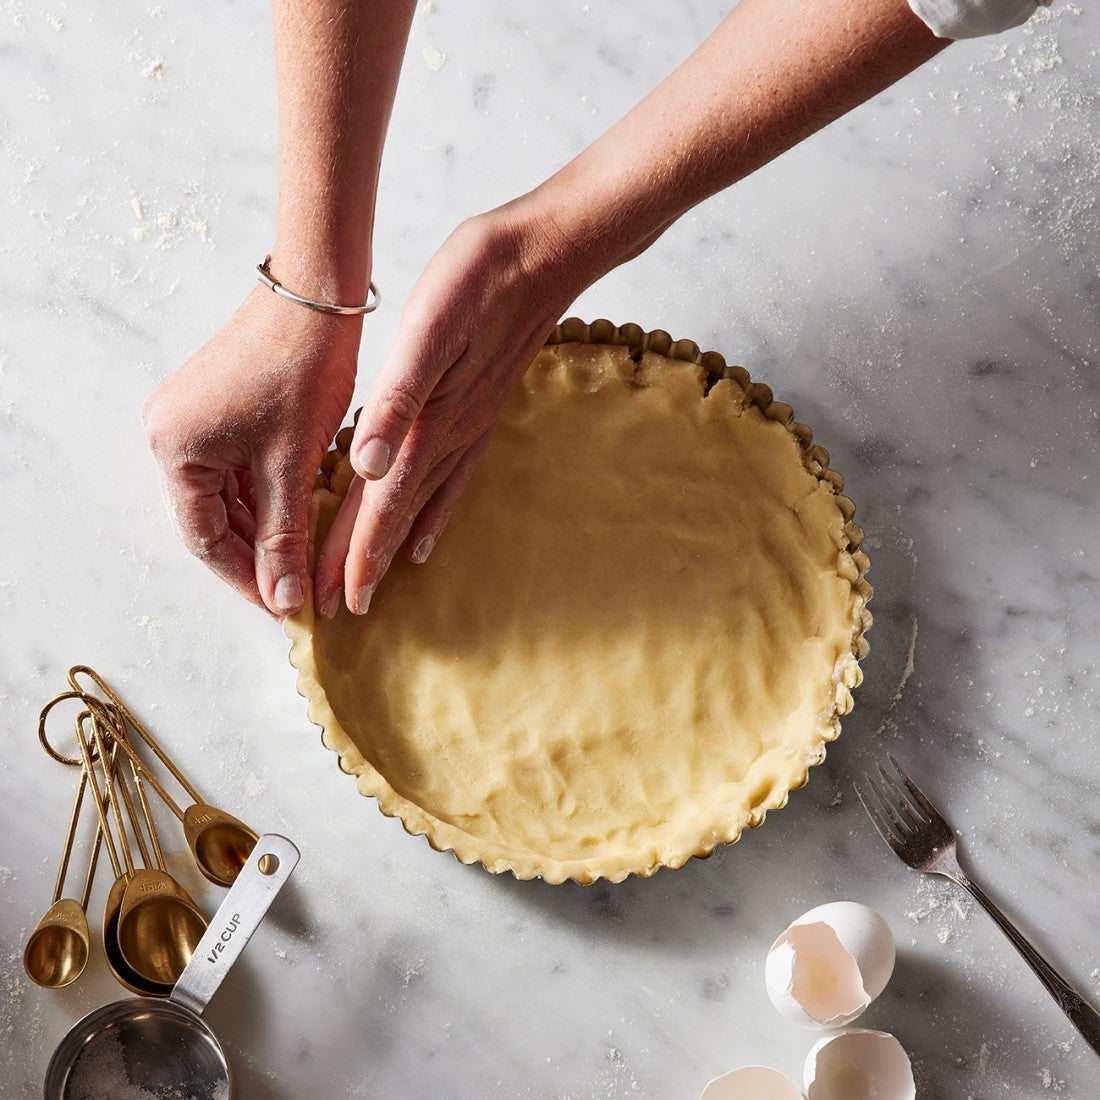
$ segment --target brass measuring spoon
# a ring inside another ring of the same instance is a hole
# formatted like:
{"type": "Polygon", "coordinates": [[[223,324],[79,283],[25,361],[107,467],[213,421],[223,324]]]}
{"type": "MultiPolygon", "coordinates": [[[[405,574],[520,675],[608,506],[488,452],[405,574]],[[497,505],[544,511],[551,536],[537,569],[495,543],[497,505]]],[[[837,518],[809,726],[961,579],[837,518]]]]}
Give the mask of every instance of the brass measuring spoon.
{"type": "MultiPolygon", "coordinates": [[[[161,865],[135,870],[114,787],[110,784],[107,791],[129,872],[120,903],[117,925],[117,940],[123,958],[132,970],[149,982],[172,985],[186,966],[207,927],[206,918],[191,897],[161,865]]],[[[107,758],[104,725],[110,728],[113,723],[93,709],[91,716],[97,750],[102,760],[107,758]]],[[[124,777],[116,770],[119,791],[128,811],[135,840],[142,835],[124,777]]],[[[154,844],[161,862],[159,844],[154,844]]]]}
{"type": "MultiPolygon", "coordinates": [[[[172,989],[171,984],[149,981],[131,967],[122,955],[118,941],[118,923],[121,900],[130,875],[120,862],[106,814],[105,797],[100,791],[93,767],[93,761],[81,721],[77,721],[77,737],[84,763],[85,771],[92,789],[101,831],[116,878],[109,891],[105,906],[102,935],[108,966],[116,980],[125,988],[141,995],[166,998],[172,989]]],[[[105,783],[113,782],[113,759],[104,763],[105,783]]]]}
{"type": "Polygon", "coordinates": [[[23,959],[24,969],[32,981],[45,988],[61,988],[75,981],[83,971],[89,958],[90,935],[86,911],[101,844],[102,833],[98,824],[80,902],[61,897],[71,855],[81,808],[88,781],[86,773],[82,768],[51,905],[39,922],[26,943],[23,959]]]}
{"type": "Polygon", "coordinates": [[[202,874],[210,881],[221,886],[231,886],[257,842],[257,834],[233,815],[204,802],[197,791],[163,749],[98,673],[87,666],[79,665],[69,670],[69,682],[79,691],[79,674],[88,676],[156,755],[191,799],[193,804],[182,811],[174,801],[168,798],[146,768],[143,773],[182,821],[186,841],[202,874]]]}

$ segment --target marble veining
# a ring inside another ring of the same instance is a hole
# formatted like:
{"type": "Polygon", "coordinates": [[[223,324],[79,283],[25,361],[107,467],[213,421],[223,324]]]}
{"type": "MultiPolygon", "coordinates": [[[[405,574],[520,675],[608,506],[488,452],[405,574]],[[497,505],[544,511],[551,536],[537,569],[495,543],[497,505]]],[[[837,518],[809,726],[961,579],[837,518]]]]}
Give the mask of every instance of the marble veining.
{"type": "MultiPolygon", "coordinates": [[[[5,755],[0,762],[0,1094],[36,1097],[49,1051],[76,1017],[120,994],[97,953],[79,984],[51,994],[28,983],[19,964],[24,940],[49,901],[74,779],[37,750],[34,716],[74,662],[97,665],[135,702],[213,799],[262,829],[285,831],[304,853],[291,885],[207,1014],[229,1049],[247,1100],[317,1097],[482,1098],[696,1097],[708,1078],[741,1064],[766,1063],[797,1075],[811,1039],[776,1016],[763,991],[763,957],[775,934],[810,905],[850,896],[882,911],[899,939],[898,972],[865,1021],[895,1033],[912,1054],[923,1099],[1100,1095],[1100,1064],[986,918],[947,884],[919,878],[894,861],[865,821],[849,783],[867,754],[896,751],[958,824],[965,861],[1085,994],[1100,1003],[1100,963],[1094,914],[1100,854],[1100,684],[1100,382],[1100,15],[1062,0],[1014,32],[961,45],[679,223],[647,254],[585,292],[572,312],[667,329],[743,363],[796,409],[845,475],[868,541],[876,621],[856,709],[805,789],[736,846],[652,880],[583,888],[497,879],[430,850],[358,796],[305,718],[281,633],[193,563],[171,536],[137,415],[142,397],[231,312],[270,242],[275,184],[275,110],[269,20],[263,5],[78,5],[66,0],[0,0],[0,592],[5,755]]],[[[727,9],[715,0],[526,6],[436,0],[418,10],[391,132],[379,210],[375,274],[386,304],[366,325],[360,395],[392,342],[400,305],[423,265],[458,220],[529,188],[593,139],[682,59],[727,9]]],[[[211,911],[220,893],[188,870],[175,835],[168,858],[211,911]]],[[[106,874],[92,895],[92,928],[99,930],[106,874]]]]}

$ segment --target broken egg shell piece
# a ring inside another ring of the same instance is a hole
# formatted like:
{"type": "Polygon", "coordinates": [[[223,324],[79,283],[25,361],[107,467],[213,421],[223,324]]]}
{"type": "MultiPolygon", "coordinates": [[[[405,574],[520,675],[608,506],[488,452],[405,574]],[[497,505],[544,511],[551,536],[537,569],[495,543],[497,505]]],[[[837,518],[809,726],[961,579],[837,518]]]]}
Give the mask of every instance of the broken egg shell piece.
{"type": "Polygon", "coordinates": [[[877,912],[859,903],[845,901],[816,906],[792,923],[773,943],[765,962],[765,982],[769,996],[778,1011],[788,1020],[808,1026],[831,1028],[843,1027],[855,1020],[884,989],[894,969],[895,945],[889,926],[877,912]]]}
{"type": "Polygon", "coordinates": [[[811,1048],[805,1064],[804,1079],[808,1100],[915,1100],[916,1090],[909,1057],[897,1039],[888,1033],[864,1029],[849,1029],[823,1037],[811,1048]]]}
{"type": "Polygon", "coordinates": [[[731,1071],[712,1080],[703,1090],[700,1100],[804,1100],[802,1092],[794,1082],[778,1071],[764,1066],[750,1066],[731,1071]]]}

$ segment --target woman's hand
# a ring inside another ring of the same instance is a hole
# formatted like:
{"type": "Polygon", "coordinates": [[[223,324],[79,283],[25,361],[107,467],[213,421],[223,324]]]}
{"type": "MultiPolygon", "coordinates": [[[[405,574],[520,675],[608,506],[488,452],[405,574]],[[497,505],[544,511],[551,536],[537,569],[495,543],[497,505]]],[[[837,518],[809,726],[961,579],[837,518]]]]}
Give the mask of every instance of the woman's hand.
{"type": "Polygon", "coordinates": [[[164,495],[179,537],[188,549],[247,598],[279,617],[297,611],[305,598],[309,504],[316,471],[351,401],[362,318],[320,314],[283,300],[258,286],[223,328],[147,399],[142,414],[151,447],[158,463],[164,495]]]}
{"type": "Polygon", "coordinates": [[[579,292],[612,268],[643,251],[690,207],[745,176],[928,59],[945,46],[902,0],[825,0],[809,6],[797,0],[742,0],[698,50],[609,131],[527,196],[461,225],[429,263],[407,302],[393,351],[355,429],[351,460],[363,479],[354,482],[321,551],[315,578],[316,609],[325,618],[336,614],[343,585],[349,609],[363,614],[378,583],[401,545],[413,561],[423,561],[433,548],[487,441],[508,392],[527,366],[550,329],[579,292]]]}
{"type": "MultiPolygon", "coordinates": [[[[228,323],[146,402],[143,417],[160,470],[167,503],[184,544],[245,596],[280,617],[301,607],[307,587],[308,509],[317,469],[347,410],[353,390],[362,317],[325,314],[288,302],[258,286],[228,323]]],[[[394,0],[383,4],[349,4],[341,0],[273,0],[276,71],[279,94],[279,196],[271,272],[290,289],[317,302],[363,303],[371,275],[375,200],[383,146],[415,2],[394,0]]]]}
{"type": "Polygon", "coordinates": [[[461,224],[426,266],[403,310],[394,347],[358,421],[350,454],[358,474],[321,551],[315,575],[315,601],[318,614],[330,619],[338,609],[342,590],[351,611],[363,614],[374,590],[402,545],[412,562],[423,562],[433,548],[488,441],[507,394],[526,369],[565,308],[591,280],[554,235],[552,220],[526,217],[529,197],[461,224]]]}

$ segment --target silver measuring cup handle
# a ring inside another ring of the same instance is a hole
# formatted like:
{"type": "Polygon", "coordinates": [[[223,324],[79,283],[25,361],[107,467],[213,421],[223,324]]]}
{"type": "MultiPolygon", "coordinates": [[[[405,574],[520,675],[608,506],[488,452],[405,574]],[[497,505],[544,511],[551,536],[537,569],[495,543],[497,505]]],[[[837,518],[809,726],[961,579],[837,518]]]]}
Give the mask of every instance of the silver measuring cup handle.
{"type": "Polygon", "coordinates": [[[169,996],[170,1000],[200,1014],[205,1008],[265,915],[276,895],[285,883],[299,860],[301,854],[291,841],[277,834],[264,834],[260,838],[234,883],[230,888],[169,996]]]}

